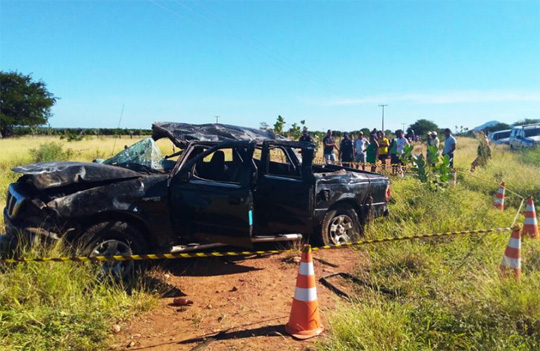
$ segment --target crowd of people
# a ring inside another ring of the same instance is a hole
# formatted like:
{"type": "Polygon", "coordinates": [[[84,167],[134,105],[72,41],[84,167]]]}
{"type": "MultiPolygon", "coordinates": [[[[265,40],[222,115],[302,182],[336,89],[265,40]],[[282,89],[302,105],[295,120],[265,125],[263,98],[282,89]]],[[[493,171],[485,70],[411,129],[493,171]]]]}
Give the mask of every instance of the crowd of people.
{"type": "MultiPolygon", "coordinates": [[[[323,151],[323,156],[326,164],[333,164],[338,163],[344,166],[360,168],[365,169],[366,165],[371,166],[371,171],[375,171],[378,163],[384,166],[391,165],[401,173],[402,162],[400,157],[405,153],[406,146],[418,140],[418,136],[410,132],[406,134],[401,130],[395,131],[395,137],[389,140],[384,131],[373,129],[367,138],[362,131],[355,134],[346,132],[343,133],[343,138],[338,146],[331,130],[328,130],[322,141],[323,151]]],[[[427,158],[433,164],[435,159],[439,157],[440,143],[436,130],[428,133],[427,137],[428,153],[427,158]]],[[[452,135],[451,130],[447,128],[444,132],[445,136],[444,145],[442,152],[443,156],[448,155],[451,167],[453,167],[454,152],[457,145],[456,140],[452,135]]],[[[305,127],[299,141],[314,143],[313,139],[309,134],[305,127]]]]}

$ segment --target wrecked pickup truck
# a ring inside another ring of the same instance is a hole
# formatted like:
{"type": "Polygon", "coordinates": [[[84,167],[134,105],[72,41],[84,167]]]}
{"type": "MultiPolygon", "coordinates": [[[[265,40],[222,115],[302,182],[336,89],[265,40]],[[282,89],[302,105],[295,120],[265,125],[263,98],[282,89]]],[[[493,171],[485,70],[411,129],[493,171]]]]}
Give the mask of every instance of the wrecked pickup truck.
{"type": "Polygon", "coordinates": [[[175,252],[221,245],[249,247],[258,242],[298,240],[303,236],[318,244],[342,244],[360,236],[366,219],[386,214],[390,191],[388,178],[378,174],[332,165],[321,166],[313,165],[314,145],[292,141],[268,131],[218,124],[197,125],[178,123],[154,123],[152,138],[142,140],[107,160],[93,163],[73,162],[59,162],[39,163],[16,167],[12,170],[23,175],[9,186],[4,214],[7,234],[2,239],[7,244],[16,245],[21,235],[56,240],[63,238],[84,248],[87,255],[117,255],[137,253],[158,253],[175,252]],[[155,142],[161,139],[170,139],[176,152],[163,158],[155,142]]]}

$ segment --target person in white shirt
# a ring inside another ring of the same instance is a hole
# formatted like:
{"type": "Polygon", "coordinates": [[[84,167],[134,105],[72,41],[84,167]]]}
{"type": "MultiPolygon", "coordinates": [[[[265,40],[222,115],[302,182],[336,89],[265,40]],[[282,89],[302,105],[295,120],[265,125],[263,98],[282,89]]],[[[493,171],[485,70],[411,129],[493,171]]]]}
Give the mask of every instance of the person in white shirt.
{"type": "Polygon", "coordinates": [[[437,131],[433,131],[428,133],[428,139],[427,146],[428,144],[427,157],[428,162],[430,162],[431,166],[435,166],[437,161],[439,157],[439,140],[437,136],[437,131]],[[430,146],[435,148],[435,150],[430,150],[430,146]]]}
{"type": "Polygon", "coordinates": [[[364,169],[364,165],[363,165],[366,161],[366,149],[369,144],[369,142],[364,136],[363,132],[360,131],[357,138],[354,143],[355,159],[356,164],[356,168],[358,169],[360,165],[361,162],[362,164],[362,169],[364,169]]]}
{"type": "MultiPolygon", "coordinates": [[[[405,150],[405,146],[408,145],[409,145],[409,141],[404,137],[403,132],[404,131],[399,130],[396,132],[397,138],[396,137],[397,151],[396,149],[398,157],[399,156],[403,154],[405,150]]],[[[400,160],[399,163],[402,163],[400,160]]]]}
{"type": "Polygon", "coordinates": [[[404,137],[404,135],[403,131],[399,130],[397,131],[396,132],[396,138],[395,140],[396,144],[396,148],[398,160],[398,172],[402,177],[403,175],[403,167],[402,169],[403,162],[399,157],[404,154],[406,145],[410,145],[408,140],[404,137]]]}

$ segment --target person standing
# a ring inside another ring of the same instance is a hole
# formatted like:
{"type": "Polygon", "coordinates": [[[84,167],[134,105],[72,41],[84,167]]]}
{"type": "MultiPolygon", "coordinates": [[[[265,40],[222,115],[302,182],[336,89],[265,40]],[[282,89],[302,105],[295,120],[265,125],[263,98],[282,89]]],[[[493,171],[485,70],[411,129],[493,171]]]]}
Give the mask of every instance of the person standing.
{"type": "Polygon", "coordinates": [[[456,149],[457,144],[456,140],[452,135],[452,131],[448,128],[444,129],[445,139],[443,153],[443,157],[447,155],[450,161],[450,167],[453,168],[454,166],[454,153],[456,149]]]}
{"type": "Polygon", "coordinates": [[[438,151],[440,143],[440,142],[438,138],[437,133],[438,132],[434,131],[432,132],[431,133],[432,138],[431,141],[433,147],[434,145],[437,149],[438,151]]]}
{"type": "Polygon", "coordinates": [[[355,141],[354,146],[355,156],[356,168],[358,169],[360,165],[361,162],[362,164],[362,169],[366,168],[365,167],[364,164],[366,161],[366,149],[369,144],[368,140],[365,138],[363,132],[359,132],[358,137],[355,141]]]}
{"type": "Polygon", "coordinates": [[[351,167],[354,157],[354,149],[353,142],[349,137],[349,133],[345,131],[344,136],[344,137],[340,145],[339,152],[339,159],[343,166],[351,167]]]}
{"type": "Polygon", "coordinates": [[[335,143],[335,141],[332,135],[332,132],[329,128],[326,135],[323,139],[323,154],[326,164],[335,163],[336,160],[334,152],[334,149],[338,149],[335,143]]]}
{"type": "Polygon", "coordinates": [[[309,135],[308,130],[306,127],[304,127],[302,133],[302,134],[299,139],[299,142],[315,143],[314,142],[313,138],[309,135]]]}
{"type": "Polygon", "coordinates": [[[397,145],[398,131],[396,131],[396,138],[393,138],[390,144],[389,151],[391,167],[392,167],[392,172],[395,173],[396,167],[399,163],[399,158],[397,155],[397,145]]]}
{"type": "Polygon", "coordinates": [[[383,131],[379,131],[378,134],[378,140],[379,148],[378,157],[381,162],[382,162],[384,168],[388,155],[389,144],[390,144],[389,140],[385,135],[383,131]]]}
{"type": "Polygon", "coordinates": [[[488,137],[483,131],[477,133],[473,133],[476,138],[478,139],[479,143],[477,150],[477,158],[472,162],[470,172],[474,172],[476,167],[485,167],[487,164],[489,158],[491,158],[491,152],[492,152],[488,137]]]}
{"type": "Polygon", "coordinates": [[[396,154],[398,167],[397,168],[399,175],[403,176],[403,167],[402,169],[403,161],[402,162],[401,157],[405,152],[405,147],[410,144],[408,140],[404,137],[404,132],[400,130],[396,131],[396,137],[395,141],[396,145],[396,154]]]}
{"type": "Polygon", "coordinates": [[[433,166],[437,163],[439,154],[439,145],[440,143],[436,131],[433,131],[428,133],[428,140],[427,147],[428,145],[427,154],[427,159],[429,163],[433,166]]]}
{"type": "Polygon", "coordinates": [[[379,145],[376,139],[376,135],[372,133],[371,135],[370,133],[370,140],[366,150],[366,162],[370,164],[371,164],[371,171],[374,172],[376,171],[376,164],[378,156],[379,150],[379,145]]]}

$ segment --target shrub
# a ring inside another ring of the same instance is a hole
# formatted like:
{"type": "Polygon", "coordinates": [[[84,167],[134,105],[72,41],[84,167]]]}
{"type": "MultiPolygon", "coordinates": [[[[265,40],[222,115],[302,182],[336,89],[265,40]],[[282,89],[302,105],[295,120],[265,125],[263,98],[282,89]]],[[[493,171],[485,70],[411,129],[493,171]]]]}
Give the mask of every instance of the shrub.
{"type": "Polygon", "coordinates": [[[47,142],[39,145],[36,149],[30,149],[30,153],[35,162],[43,162],[58,161],[67,159],[73,155],[73,151],[70,149],[64,151],[62,143],[51,142],[47,142]]]}

